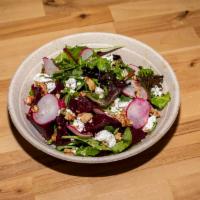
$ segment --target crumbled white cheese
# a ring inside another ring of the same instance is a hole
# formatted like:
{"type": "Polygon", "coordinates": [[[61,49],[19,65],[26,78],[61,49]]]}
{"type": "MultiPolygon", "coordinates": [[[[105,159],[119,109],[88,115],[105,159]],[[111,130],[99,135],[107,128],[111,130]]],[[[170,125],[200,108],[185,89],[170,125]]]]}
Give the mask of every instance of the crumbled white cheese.
{"type": "Polygon", "coordinates": [[[109,148],[111,148],[116,144],[116,140],[113,134],[110,132],[106,130],[103,130],[101,131],[96,134],[94,139],[98,141],[105,142],[107,143],[105,144],[107,144],[109,148]]]}
{"type": "Polygon", "coordinates": [[[162,89],[163,88],[161,88],[156,85],[151,89],[151,93],[155,96],[161,96],[163,94],[162,89]]]}
{"type": "Polygon", "coordinates": [[[35,75],[33,79],[34,79],[35,82],[44,83],[46,84],[47,89],[48,93],[52,92],[56,87],[56,84],[55,83],[49,75],[44,73],[39,73],[35,75]]]}
{"type": "Polygon", "coordinates": [[[56,86],[55,82],[47,82],[46,84],[48,92],[49,93],[53,91],[56,87],[56,86]]]}
{"type": "Polygon", "coordinates": [[[104,55],[103,58],[105,58],[110,61],[113,61],[113,55],[111,54],[106,54],[108,55],[104,55]]]}
{"type": "Polygon", "coordinates": [[[128,106],[130,102],[131,101],[122,102],[124,101],[119,101],[118,105],[120,109],[121,108],[124,108],[128,106]]]}
{"type": "Polygon", "coordinates": [[[104,97],[104,90],[100,87],[96,87],[95,89],[95,93],[98,94],[100,99],[104,97]]]}
{"type": "Polygon", "coordinates": [[[51,77],[47,74],[43,73],[39,73],[35,75],[33,79],[35,82],[43,83],[50,82],[52,81],[51,77]]]}
{"type": "Polygon", "coordinates": [[[147,122],[143,128],[142,130],[145,132],[149,132],[153,130],[157,122],[156,116],[152,115],[153,116],[149,117],[147,122]]]}
{"type": "Polygon", "coordinates": [[[120,98],[116,98],[114,102],[113,106],[111,106],[111,112],[116,113],[116,112],[120,112],[121,111],[129,105],[130,101],[120,101],[120,98]]]}
{"type": "Polygon", "coordinates": [[[78,118],[74,120],[72,125],[80,132],[82,132],[83,131],[85,127],[84,123],[79,119],[81,118],[78,118]]]}
{"type": "Polygon", "coordinates": [[[66,82],[65,80],[65,85],[66,87],[71,89],[74,90],[75,90],[77,86],[77,82],[76,79],[72,78],[69,78],[66,82]]]}
{"type": "Polygon", "coordinates": [[[128,72],[125,68],[122,72],[122,76],[125,77],[128,75],[128,72]]]}

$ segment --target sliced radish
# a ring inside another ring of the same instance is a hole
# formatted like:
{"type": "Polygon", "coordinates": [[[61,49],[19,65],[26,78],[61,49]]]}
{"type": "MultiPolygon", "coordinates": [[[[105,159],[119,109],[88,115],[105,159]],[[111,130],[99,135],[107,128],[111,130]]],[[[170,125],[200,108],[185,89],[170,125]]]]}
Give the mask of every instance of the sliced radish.
{"type": "Polygon", "coordinates": [[[40,125],[42,125],[50,122],[54,120],[58,114],[59,107],[57,98],[53,95],[52,94],[48,94],[44,96],[39,100],[39,101],[37,105],[39,109],[39,111],[35,113],[33,113],[33,118],[36,123],[40,125]]]}
{"type": "Polygon", "coordinates": [[[93,50],[90,48],[85,48],[80,52],[80,56],[83,60],[87,60],[89,57],[93,55],[93,50]]]}
{"type": "Polygon", "coordinates": [[[146,100],[147,100],[148,96],[148,95],[145,89],[143,88],[145,87],[142,87],[139,81],[133,81],[133,84],[136,89],[136,96],[140,98],[142,98],[146,100]]]}
{"type": "Polygon", "coordinates": [[[43,58],[45,72],[46,74],[51,75],[59,70],[52,60],[53,59],[50,59],[46,57],[43,58]]]}
{"type": "Polygon", "coordinates": [[[128,84],[129,82],[129,85],[124,88],[122,92],[127,96],[134,97],[136,97],[136,93],[140,87],[141,87],[139,82],[134,80],[127,80],[126,83],[128,84]]]}
{"type": "Polygon", "coordinates": [[[127,80],[127,83],[131,83],[122,90],[123,94],[125,94],[127,96],[131,97],[135,97],[136,88],[134,84],[134,82],[135,81],[131,80],[128,82],[127,80]]]}
{"type": "Polygon", "coordinates": [[[144,126],[148,119],[150,110],[150,105],[148,101],[141,98],[135,98],[128,106],[126,112],[127,118],[133,122],[133,127],[136,129],[142,128],[144,126]]]}
{"type": "Polygon", "coordinates": [[[133,64],[129,64],[128,66],[134,70],[136,75],[137,75],[137,74],[139,70],[138,66],[137,66],[133,64]]]}
{"type": "Polygon", "coordinates": [[[92,137],[93,136],[92,133],[88,132],[84,134],[83,134],[77,130],[74,126],[70,125],[68,125],[67,128],[73,133],[78,136],[87,138],[88,137],[92,137]]]}
{"type": "Polygon", "coordinates": [[[122,92],[127,96],[132,97],[137,97],[145,99],[149,98],[148,97],[148,95],[146,91],[140,84],[138,81],[131,80],[130,82],[131,84],[124,88],[122,92]]]}
{"type": "Polygon", "coordinates": [[[135,97],[135,87],[134,89],[132,85],[128,85],[128,86],[124,88],[122,92],[124,93],[122,94],[126,94],[124,95],[131,97],[135,97]]]}
{"type": "Polygon", "coordinates": [[[142,98],[146,100],[148,99],[148,95],[145,89],[141,86],[139,89],[139,92],[137,96],[138,97],[142,98]]]}

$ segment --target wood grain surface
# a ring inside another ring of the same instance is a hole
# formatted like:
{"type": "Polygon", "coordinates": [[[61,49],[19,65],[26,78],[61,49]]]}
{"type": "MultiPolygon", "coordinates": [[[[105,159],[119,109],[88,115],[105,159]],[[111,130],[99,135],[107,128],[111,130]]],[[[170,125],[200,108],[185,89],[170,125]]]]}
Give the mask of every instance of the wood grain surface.
{"type": "Polygon", "coordinates": [[[200,200],[200,194],[200,62],[200,0],[194,0],[83,0],[0,0],[0,114],[0,200],[65,200],[111,199],[120,200],[124,199],[145,200],[200,200]],[[101,31],[119,33],[138,39],[150,45],[164,56],[172,66],[177,76],[181,90],[181,108],[177,119],[173,126],[164,138],[150,149],[132,158],[111,164],[83,165],[64,162],[51,157],[37,150],[25,141],[16,130],[9,118],[7,110],[7,95],[10,81],[22,60],[34,50],[53,39],[70,34],[87,31],[101,31]]]}

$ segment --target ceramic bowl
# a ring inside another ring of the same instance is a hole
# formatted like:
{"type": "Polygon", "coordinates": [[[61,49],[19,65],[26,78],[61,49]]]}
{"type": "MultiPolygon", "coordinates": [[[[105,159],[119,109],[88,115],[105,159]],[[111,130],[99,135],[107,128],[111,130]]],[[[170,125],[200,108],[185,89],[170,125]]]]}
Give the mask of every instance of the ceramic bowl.
{"type": "Polygon", "coordinates": [[[38,49],[26,58],[19,67],[11,82],[9,90],[8,107],[11,119],[21,135],[31,144],[38,149],[50,155],[63,160],[81,163],[106,163],[124,159],[135,155],[145,150],[160,140],[167,132],[172,125],[176,118],[178,113],[180,101],[179,92],[179,86],[175,75],[172,69],[165,59],[149,46],[137,40],[124,36],[116,34],[97,32],[91,32],[71,35],[52,41],[38,49]],[[171,101],[161,114],[162,115],[155,130],[140,142],[127,150],[119,154],[100,157],[82,157],[67,155],[57,151],[46,143],[44,139],[40,134],[26,118],[25,112],[27,112],[26,108],[24,104],[24,99],[27,95],[33,80],[33,76],[41,71],[42,61],[42,57],[52,57],[59,53],[63,49],[66,44],[69,45],[80,45],[85,44],[91,47],[106,47],[119,45],[125,47],[115,52],[121,55],[123,60],[127,63],[131,63],[142,66],[150,66],[158,73],[164,75],[164,88],[170,92],[172,97],[171,101]]]}

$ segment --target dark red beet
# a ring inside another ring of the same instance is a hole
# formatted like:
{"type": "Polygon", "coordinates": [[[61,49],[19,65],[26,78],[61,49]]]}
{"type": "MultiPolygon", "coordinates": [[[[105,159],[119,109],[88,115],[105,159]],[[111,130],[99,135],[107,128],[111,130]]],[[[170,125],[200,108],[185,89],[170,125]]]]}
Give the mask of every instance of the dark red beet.
{"type": "Polygon", "coordinates": [[[66,105],[64,100],[62,99],[58,99],[58,104],[60,109],[65,108],[66,108],[66,105]]]}
{"type": "Polygon", "coordinates": [[[35,96],[33,104],[37,104],[38,102],[41,98],[43,94],[42,89],[41,87],[37,86],[36,87],[33,83],[31,87],[31,88],[34,94],[34,98],[35,96]]]}
{"type": "Polygon", "coordinates": [[[64,117],[63,115],[58,115],[60,116],[57,116],[55,121],[57,126],[65,127],[65,126],[67,122],[67,121],[64,117]]]}
{"type": "Polygon", "coordinates": [[[96,108],[94,108],[93,111],[94,113],[99,114],[105,114],[105,113],[102,109],[96,108]]]}
{"type": "Polygon", "coordinates": [[[79,132],[79,130],[77,130],[77,128],[72,125],[68,125],[67,128],[75,135],[82,137],[89,137],[93,136],[93,134],[89,132],[79,132]]]}
{"type": "Polygon", "coordinates": [[[50,93],[54,94],[62,92],[60,91],[64,89],[64,84],[60,82],[56,82],[56,88],[50,93]]]}
{"type": "Polygon", "coordinates": [[[67,129],[65,125],[64,127],[59,127],[57,130],[57,134],[55,144],[58,145],[63,145],[68,143],[69,141],[68,140],[64,140],[63,141],[62,136],[67,135],[68,135],[67,129]]]}
{"type": "Polygon", "coordinates": [[[51,136],[54,132],[54,121],[51,122],[46,124],[42,125],[37,124],[33,119],[32,115],[32,111],[30,109],[28,115],[27,113],[27,118],[34,126],[42,135],[46,140],[48,140],[52,137],[51,136]]]}
{"type": "Polygon", "coordinates": [[[140,129],[136,129],[132,127],[131,128],[132,133],[133,141],[132,139],[133,144],[135,144],[139,142],[143,139],[144,139],[147,133],[146,133],[140,129]]]}
{"type": "Polygon", "coordinates": [[[92,123],[89,123],[89,122],[85,124],[85,128],[86,132],[90,132],[95,133],[103,129],[104,127],[109,125],[115,127],[113,128],[121,127],[121,123],[119,121],[104,114],[97,114],[93,116],[92,123]]]}
{"type": "Polygon", "coordinates": [[[63,115],[59,115],[58,117],[57,115],[55,122],[57,126],[57,135],[55,144],[58,145],[63,145],[68,143],[69,142],[68,140],[64,140],[63,141],[62,136],[67,135],[68,135],[68,131],[67,126],[68,124],[63,115]]]}
{"type": "Polygon", "coordinates": [[[90,112],[90,113],[93,112],[93,109],[98,107],[97,105],[86,97],[78,97],[77,99],[75,98],[71,99],[69,103],[69,108],[75,113],[90,112]]]}

